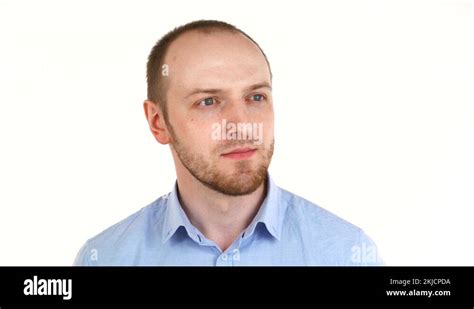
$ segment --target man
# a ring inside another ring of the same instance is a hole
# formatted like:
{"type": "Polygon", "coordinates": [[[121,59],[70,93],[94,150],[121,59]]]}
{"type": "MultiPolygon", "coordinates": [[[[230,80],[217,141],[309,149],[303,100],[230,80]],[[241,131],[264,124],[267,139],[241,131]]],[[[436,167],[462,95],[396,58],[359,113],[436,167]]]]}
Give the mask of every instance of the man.
{"type": "Polygon", "coordinates": [[[157,42],[150,54],[147,66],[148,98],[144,103],[144,109],[151,132],[159,143],[170,146],[176,169],[177,181],[172,191],[86,242],[76,257],[74,265],[225,265],[380,265],[375,246],[362,230],[317,206],[276,186],[267,172],[273,154],[274,142],[272,92],[272,77],[269,62],[258,44],[245,33],[233,26],[223,22],[201,20],[176,28],[157,42]]]}

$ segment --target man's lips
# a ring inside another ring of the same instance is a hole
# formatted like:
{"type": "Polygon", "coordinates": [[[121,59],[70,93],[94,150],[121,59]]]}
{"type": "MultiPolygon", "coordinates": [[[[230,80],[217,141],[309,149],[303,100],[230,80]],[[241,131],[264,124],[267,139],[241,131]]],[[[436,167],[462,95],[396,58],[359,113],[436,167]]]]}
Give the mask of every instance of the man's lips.
{"type": "Polygon", "coordinates": [[[223,157],[231,159],[245,159],[250,157],[256,152],[256,148],[236,148],[226,153],[222,154],[223,157]]]}

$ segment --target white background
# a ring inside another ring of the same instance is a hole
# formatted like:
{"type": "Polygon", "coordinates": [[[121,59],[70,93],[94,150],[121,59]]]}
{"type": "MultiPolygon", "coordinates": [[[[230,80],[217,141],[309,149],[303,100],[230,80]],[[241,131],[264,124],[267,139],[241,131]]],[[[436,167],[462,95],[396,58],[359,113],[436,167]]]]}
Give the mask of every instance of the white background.
{"type": "Polygon", "coordinates": [[[171,190],[176,175],[168,147],[159,145],[149,132],[141,107],[146,95],[145,70],[146,58],[156,40],[174,27],[196,19],[218,19],[235,24],[253,37],[267,53],[273,69],[276,118],[276,149],[270,172],[280,186],[308,199],[361,227],[377,242],[388,265],[474,265],[474,138],[472,15],[472,1],[399,1],[161,1],[0,1],[0,265],[70,265],[80,247],[86,240],[171,190]]]}

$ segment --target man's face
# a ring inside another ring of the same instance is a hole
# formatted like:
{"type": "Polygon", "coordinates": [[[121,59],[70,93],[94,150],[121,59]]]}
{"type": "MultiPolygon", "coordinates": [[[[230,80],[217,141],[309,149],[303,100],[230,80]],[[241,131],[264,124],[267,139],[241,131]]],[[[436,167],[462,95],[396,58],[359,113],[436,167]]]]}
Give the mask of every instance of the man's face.
{"type": "Polygon", "coordinates": [[[225,32],[206,34],[194,31],[182,35],[172,43],[168,50],[165,62],[169,69],[167,99],[167,107],[168,117],[167,126],[170,132],[173,157],[177,160],[200,182],[217,191],[227,195],[243,195],[253,193],[264,181],[273,152],[274,137],[273,124],[274,119],[272,100],[270,72],[264,57],[259,49],[248,39],[240,34],[225,32]]]}

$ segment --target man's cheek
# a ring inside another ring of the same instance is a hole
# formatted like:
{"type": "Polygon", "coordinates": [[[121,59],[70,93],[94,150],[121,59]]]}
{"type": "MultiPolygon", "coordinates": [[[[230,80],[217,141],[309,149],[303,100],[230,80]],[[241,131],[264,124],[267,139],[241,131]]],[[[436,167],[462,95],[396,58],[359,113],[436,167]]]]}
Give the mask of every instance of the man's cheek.
{"type": "Polygon", "coordinates": [[[209,135],[202,132],[196,131],[194,132],[199,134],[194,134],[191,136],[189,141],[193,148],[194,149],[195,149],[197,153],[205,154],[209,155],[212,151],[214,149],[215,149],[218,143],[217,143],[211,139],[209,135]]]}
{"type": "Polygon", "coordinates": [[[273,127],[268,126],[264,126],[263,132],[263,136],[264,142],[265,147],[268,147],[272,142],[274,138],[274,136],[273,127]]]}

